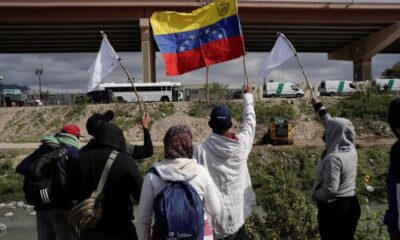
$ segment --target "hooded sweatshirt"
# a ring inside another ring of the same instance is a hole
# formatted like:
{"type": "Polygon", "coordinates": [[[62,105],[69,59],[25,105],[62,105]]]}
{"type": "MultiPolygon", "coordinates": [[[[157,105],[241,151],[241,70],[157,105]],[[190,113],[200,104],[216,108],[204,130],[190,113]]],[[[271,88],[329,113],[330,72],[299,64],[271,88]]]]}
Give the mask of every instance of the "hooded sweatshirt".
{"type": "MultiPolygon", "coordinates": [[[[398,139],[391,149],[390,154],[390,160],[386,182],[387,189],[388,209],[385,214],[384,221],[388,228],[388,232],[400,232],[400,216],[398,207],[400,202],[400,141],[398,139]]],[[[396,138],[399,139],[400,135],[395,128],[400,128],[400,97],[391,102],[389,107],[388,122],[396,138]]]]}
{"type": "Polygon", "coordinates": [[[238,231],[243,225],[246,219],[251,213],[252,207],[256,205],[255,195],[252,188],[250,176],[248,171],[247,160],[252,147],[255,131],[256,122],[253,101],[253,95],[249,93],[243,94],[244,100],[244,106],[241,131],[236,136],[238,140],[216,134],[212,134],[201,144],[195,147],[193,157],[208,170],[212,178],[218,189],[218,195],[221,200],[222,208],[221,214],[212,218],[212,224],[214,233],[218,239],[228,236],[238,231]]]}
{"type": "Polygon", "coordinates": [[[153,216],[153,203],[156,196],[164,187],[167,183],[167,181],[188,181],[199,195],[205,209],[206,213],[212,216],[219,214],[220,210],[220,202],[217,196],[217,190],[209,174],[205,168],[197,163],[195,159],[180,158],[175,159],[165,159],[154,164],[154,166],[159,176],[152,173],[147,173],[144,179],[141,194],[137,219],[137,234],[139,240],[146,240],[150,239],[150,232],[153,216]]]}
{"type": "Polygon", "coordinates": [[[312,199],[316,202],[322,201],[327,202],[332,201],[339,197],[348,197],[355,196],[357,163],[358,159],[357,152],[353,143],[355,136],[355,132],[353,124],[349,120],[342,118],[332,118],[326,111],[322,104],[320,104],[316,109],[322,118],[323,123],[325,130],[326,155],[318,164],[316,172],[316,176],[312,193],[312,199]]]}
{"type": "Polygon", "coordinates": [[[97,130],[97,134],[90,146],[84,148],[80,151],[79,160],[70,168],[69,179],[67,183],[71,198],[80,202],[88,198],[97,187],[105,165],[110,154],[113,150],[117,150],[119,153],[110,169],[103,191],[103,199],[101,200],[102,210],[102,214],[99,224],[92,230],[84,230],[87,231],[94,231],[99,233],[114,234],[135,234],[135,230],[132,224],[133,214],[133,205],[131,198],[138,201],[140,197],[140,192],[142,181],[142,177],[140,173],[136,162],[129,155],[125,153],[126,145],[122,130],[113,124],[102,121],[97,130]]]}

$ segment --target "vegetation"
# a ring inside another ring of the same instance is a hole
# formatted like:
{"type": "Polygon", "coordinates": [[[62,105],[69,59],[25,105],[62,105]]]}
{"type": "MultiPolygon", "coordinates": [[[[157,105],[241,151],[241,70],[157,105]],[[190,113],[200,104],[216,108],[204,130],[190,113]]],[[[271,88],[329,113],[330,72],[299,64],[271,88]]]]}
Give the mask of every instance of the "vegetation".
{"type": "Polygon", "coordinates": [[[209,94],[210,100],[217,101],[219,101],[224,100],[228,87],[228,85],[216,82],[212,82],[214,83],[209,84],[209,94]]]}
{"type": "Polygon", "coordinates": [[[391,136],[390,128],[386,122],[387,120],[387,110],[390,103],[395,97],[388,95],[380,95],[376,93],[376,88],[372,87],[366,87],[359,93],[351,97],[342,99],[336,103],[332,104],[328,104],[328,112],[334,116],[347,118],[351,120],[355,126],[357,133],[373,133],[380,136],[391,136]]]}
{"type": "Polygon", "coordinates": [[[400,61],[399,61],[393,65],[392,68],[385,69],[382,73],[382,76],[386,78],[400,78],[400,61]]]}

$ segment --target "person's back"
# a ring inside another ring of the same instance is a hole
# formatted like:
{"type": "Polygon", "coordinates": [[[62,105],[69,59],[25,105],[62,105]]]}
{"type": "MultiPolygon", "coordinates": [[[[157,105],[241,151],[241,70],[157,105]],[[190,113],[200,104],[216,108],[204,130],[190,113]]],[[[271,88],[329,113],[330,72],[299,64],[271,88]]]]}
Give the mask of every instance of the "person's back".
{"type": "Polygon", "coordinates": [[[400,200],[400,194],[399,190],[400,182],[400,140],[399,142],[400,134],[400,98],[396,98],[396,99],[392,101],[389,107],[388,116],[388,122],[397,140],[393,145],[390,151],[390,161],[388,169],[386,184],[387,188],[387,192],[388,208],[385,213],[384,222],[387,226],[387,229],[390,235],[391,239],[400,239],[400,219],[399,208],[398,204],[400,200]]]}
{"type": "Polygon", "coordinates": [[[237,135],[228,132],[232,125],[230,111],[223,107],[216,107],[211,114],[209,125],[213,130],[213,134],[209,137],[201,144],[195,147],[193,157],[198,160],[200,164],[204,165],[209,172],[219,191],[219,198],[221,199],[222,209],[221,214],[212,219],[213,230],[217,239],[239,239],[244,237],[244,224],[245,220],[251,213],[252,207],[256,204],[255,199],[255,195],[252,189],[250,176],[248,171],[247,160],[252,147],[255,131],[256,122],[253,101],[253,97],[251,87],[249,86],[245,89],[244,100],[244,107],[241,130],[237,135]]]}
{"type": "MultiPolygon", "coordinates": [[[[189,128],[185,126],[175,126],[170,128],[164,139],[165,155],[164,159],[154,164],[153,168],[156,172],[149,171],[145,177],[142,189],[137,220],[137,229],[139,240],[146,240],[150,239],[151,226],[153,217],[155,200],[160,193],[169,182],[188,182],[198,195],[203,204],[205,210],[211,217],[220,213],[220,202],[217,196],[217,190],[207,170],[194,159],[192,159],[192,151],[191,132],[189,128]]],[[[212,232],[204,232],[204,239],[212,239],[212,232]]],[[[192,219],[180,219],[177,221],[191,222],[192,219]]],[[[180,208],[184,206],[177,206],[174,209],[180,208]]],[[[180,223],[171,223],[175,225],[180,223]]],[[[153,236],[153,239],[158,239],[153,236]]]]}
{"type": "Polygon", "coordinates": [[[50,240],[57,239],[68,240],[77,239],[77,236],[68,225],[66,220],[67,212],[73,206],[69,200],[65,183],[68,176],[66,172],[70,165],[78,160],[80,130],[78,126],[71,124],[63,127],[60,133],[43,137],[41,146],[18,165],[16,170],[25,176],[24,185],[24,190],[26,195],[26,199],[30,201],[34,204],[37,215],[37,228],[39,240],[50,240]],[[37,186],[46,186],[46,188],[36,189],[37,186]]]}
{"type": "Polygon", "coordinates": [[[135,229],[131,221],[133,218],[133,205],[130,197],[137,201],[139,200],[142,181],[136,162],[126,153],[126,144],[121,129],[111,123],[93,118],[89,118],[87,125],[94,124],[97,126],[95,138],[89,147],[85,147],[80,153],[79,160],[70,169],[68,187],[71,198],[81,202],[89,197],[94,190],[96,189],[108,158],[111,152],[116,149],[119,152],[111,168],[107,179],[104,188],[101,201],[102,211],[100,221],[94,229],[81,230],[81,239],[136,239],[135,229]]]}

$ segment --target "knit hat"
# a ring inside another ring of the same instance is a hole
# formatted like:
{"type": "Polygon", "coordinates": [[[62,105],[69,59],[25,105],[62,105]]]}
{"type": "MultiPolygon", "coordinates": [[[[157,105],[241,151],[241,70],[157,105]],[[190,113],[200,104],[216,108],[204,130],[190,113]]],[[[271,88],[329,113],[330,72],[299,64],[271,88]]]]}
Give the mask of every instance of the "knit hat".
{"type": "Polygon", "coordinates": [[[67,133],[74,136],[78,138],[82,137],[82,135],[80,133],[80,129],[77,125],[73,124],[67,124],[69,125],[65,125],[62,129],[61,132],[66,133],[67,133]]]}
{"type": "Polygon", "coordinates": [[[104,123],[109,122],[114,118],[114,112],[111,110],[109,110],[104,113],[105,114],[96,113],[91,116],[87,121],[86,126],[87,131],[90,135],[95,136],[96,134],[103,125],[104,123]]]}
{"type": "Polygon", "coordinates": [[[210,117],[210,123],[209,121],[210,126],[214,131],[219,132],[226,130],[227,130],[232,127],[231,117],[231,113],[229,109],[223,106],[216,106],[212,111],[210,117]]]}

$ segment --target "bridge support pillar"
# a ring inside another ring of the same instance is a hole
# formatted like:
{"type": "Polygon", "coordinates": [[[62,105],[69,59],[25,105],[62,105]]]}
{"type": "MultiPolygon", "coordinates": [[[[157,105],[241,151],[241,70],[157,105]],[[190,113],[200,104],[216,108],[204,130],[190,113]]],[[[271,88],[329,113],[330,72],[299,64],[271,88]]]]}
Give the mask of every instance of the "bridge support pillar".
{"type": "Polygon", "coordinates": [[[354,76],[354,80],[359,81],[372,80],[371,59],[372,57],[380,52],[400,37],[400,22],[398,21],[391,25],[369,35],[339,49],[329,53],[328,55],[328,59],[338,60],[353,61],[354,76]]]}
{"type": "Polygon", "coordinates": [[[142,60],[143,82],[145,83],[156,82],[155,67],[155,56],[154,43],[151,29],[150,22],[148,18],[140,18],[139,23],[141,31],[141,42],[142,60]]]}
{"type": "Polygon", "coordinates": [[[359,81],[372,80],[372,73],[371,62],[371,58],[364,58],[366,59],[362,59],[353,61],[353,68],[354,76],[353,81],[359,81]]]}

